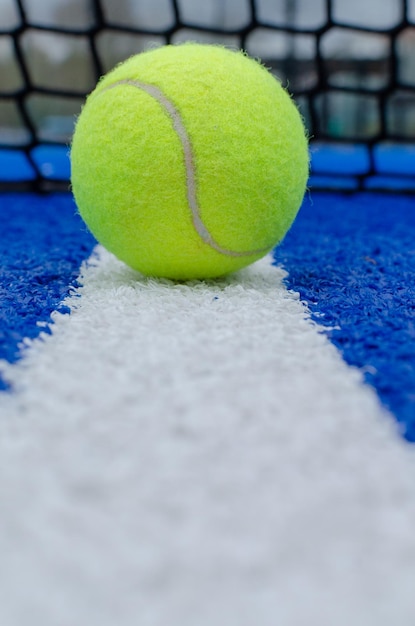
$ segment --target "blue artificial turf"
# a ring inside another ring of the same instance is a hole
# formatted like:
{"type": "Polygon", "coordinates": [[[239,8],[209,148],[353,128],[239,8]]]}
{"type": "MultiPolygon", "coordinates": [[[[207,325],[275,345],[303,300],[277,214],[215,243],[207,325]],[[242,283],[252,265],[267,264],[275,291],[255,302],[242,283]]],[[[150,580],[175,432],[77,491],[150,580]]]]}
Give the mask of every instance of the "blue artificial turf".
{"type": "MultiPolygon", "coordinates": [[[[20,356],[19,344],[24,337],[33,338],[46,329],[39,326],[37,322],[49,322],[51,313],[57,309],[64,312],[61,303],[76,281],[81,263],[90,253],[95,242],[75,213],[76,209],[70,194],[41,195],[20,193],[12,194],[0,193],[0,358],[14,363],[20,356]]],[[[0,377],[0,390],[8,387],[0,377]]]]}
{"type": "Polygon", "coordinates": [[[287,286],[300,293],[302,299],[307,302],[315,320],[327,328],[327,333],[335,345],[341,350],[346,362],[363,370],[366,381],[375,387],[383,404],[394,413],[408,441],[415,441],[415,198],[410,196],[366,193],[345,195],[337,193],[313,193],[306,200],[293,227],[275,253],[275,260],[289,271],[287,286]]]}
{"type": "MultiPolygon", "coordinates": [[[[314,192],[305,202],[293,227],[275,253],[275,260],[288,270],[287,286],[301,293],[301,298],[307,302],[314,318],[327,329],[327,334],[342,353],[347,362],[362,369],[367,382],[374,386],[384,404],[394,413],[406,438],[415,442],[415,198],[410,196],[372,193],[347,194],[314,192]]],[[[0,358],[14,363],[21,355],[19,344],[24,337],[35,338],[42,329],[37,322],[49,322],[51,313],[57,309],[76,281],[82,261],[88,257],[95,243],[76,213],[74,202],[69,194],[38,195],[34,194],[0,194],[0,358]]],[[[6,383],[0,379],[0,389],[6,389],[6,383]]]]}

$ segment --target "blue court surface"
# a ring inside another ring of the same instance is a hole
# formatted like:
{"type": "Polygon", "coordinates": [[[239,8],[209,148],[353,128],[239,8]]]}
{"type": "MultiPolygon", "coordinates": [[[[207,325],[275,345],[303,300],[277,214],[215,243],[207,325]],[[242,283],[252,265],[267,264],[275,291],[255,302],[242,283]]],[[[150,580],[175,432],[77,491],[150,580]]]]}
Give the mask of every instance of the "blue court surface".
{"type": "MultiPolygon", "coordinates": [[[[315,152],[311,187],[291,231],[272,255],[235,274],[216,280],[183,283],[142,277],[97,245],[80,218],[71,193],[2,192],[0,200],[0,490],[3,495],[0,522],[0,624],[6,626],[165,626],[335,626],[411,626],[415,623],[413,531],[415,520],[415,195],[396,192],[413,184],[411,149],[403,150],[402,170],[394,171],[396,152],[377,154],[394,185],[386,191],[353,191],[370,164],[365,148],[354,148],[348,160],[343,148],[324,160],[321,152],[315,152]],[[342,188],[322,191],[313,186],[319,170],[342,188]]],[[[34,176],[37,165],[49,179],[68,179],[67,151],[40,149],[28,158],[15,151],[3,157],[3,175],[10,167],[16,179],[34,176]]]]}
{"type": "Polygon", "coordinates": [[[311,194],[304,204],[297,222],[275,254],[276,261],[286,267],[289,273],[287,281],[289,288],[299,292],[301,297],[309,306],[315,319],[327,328],[327,333],[348,363],[361,368],[367,381],[376,388],[381,399],[395,415],[408,439],[415,440],[415,198],[365,192],[357,195],[311,194]]]}
{"type": "MultiPolygon", "coordinates": [[[[415,442],[415,200],[411,196],[374,193],[353,194],[310,192],[305,200],[296,222],[281,246],[275,250],[275,261],[288,271],[287,286],[300,294],[301,299],[308,305],[315,320],[325,327],[327,334],[348,363],[361,369],[367,382],[375,387],[383,403],[395,415],[406,438],[415,442]]],[[[76,283],[81,262],[89,256],[95,243],[76,213],[76,207],[70,194],[34,195],[36,194],[1,194],[2,233],[1,242],[0,357],[14,363],[21,355],[20,345],[24,338],[33,338],[42,330],[54,310],[65,311],[61,303],[76,283]]],[[[8,386],[5,381],[0,381],[3,390],[8,386]]]]}
{"type": "MultiPolygon", "coordinates": [[[[40,323],[50,321],[50,315],[55,310],[62,310],[62,301],[76,282],[81,262],[88,257],[94,244],[92,237],[88,234],[79,217],[75,215],[76,207],[68,194],[44,196],[17,193],[0,195],[0,203],[2,219],[0,246],[1,253],[0,316],[0,358],[13,362],[20,357],[19,345],[23,339],[36,337],[40,330],[40,323]]],[[[0,388],[6,388],[5,383],[0,380],[0,388]]]]}

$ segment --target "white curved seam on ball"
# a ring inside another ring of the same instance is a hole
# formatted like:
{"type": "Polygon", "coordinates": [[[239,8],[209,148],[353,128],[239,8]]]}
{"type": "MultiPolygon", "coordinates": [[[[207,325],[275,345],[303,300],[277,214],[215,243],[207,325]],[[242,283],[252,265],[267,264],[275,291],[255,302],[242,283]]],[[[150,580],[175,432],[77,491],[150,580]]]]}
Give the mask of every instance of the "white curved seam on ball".
{"type": "Polygon", "coordinates": [[[173,128],[179,139],[183,149],[186,175],[187,200],[191,212],[192,220],[195,229],[202,241],[218,252],[224,255],[234,257],[241,257],[262,254],[270,249],[270,246],[259,249],[248,251],[233,251],[223,247],[216,242],[204,224],[201,217],[197,199],[195,168],[191,142],[183,121],[179,112],[175,106],[165,95],[160,88],[154,85],[131,79],[123,79],[105,87],[95,95],[97,96],[107,91],[120,85],[128,85],[139,89],[145,92],[156,100],[166,112],[172,121],[173,128]]]}

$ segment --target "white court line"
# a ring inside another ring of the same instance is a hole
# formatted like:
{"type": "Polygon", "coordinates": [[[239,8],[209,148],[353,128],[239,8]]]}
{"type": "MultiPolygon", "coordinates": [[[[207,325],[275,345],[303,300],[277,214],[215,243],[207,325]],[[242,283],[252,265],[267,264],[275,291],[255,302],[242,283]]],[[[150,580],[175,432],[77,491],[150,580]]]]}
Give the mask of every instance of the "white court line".
{"type": "Polygon", "coordinates": [[[143,279],[99,248],[95,262],[83,268],[83,287],[68,302],[73,311],[70,316],[56,315],[53,335],[33,342],[19,365],[1,367],[16,386],[16,394],[0,396],[0,624],[18,626],[137,626],[340,626],[414,626],[415,555],[413,535],[415,524],[414,449],[398,438],[391,418],[383,413],[373,391],[361,383],[360,373],[346,366],[332,346],[309,319],[304,305],[282,285],[284,271],[271,267],[268,258],[224,280],[183,284],[143,279]]]}

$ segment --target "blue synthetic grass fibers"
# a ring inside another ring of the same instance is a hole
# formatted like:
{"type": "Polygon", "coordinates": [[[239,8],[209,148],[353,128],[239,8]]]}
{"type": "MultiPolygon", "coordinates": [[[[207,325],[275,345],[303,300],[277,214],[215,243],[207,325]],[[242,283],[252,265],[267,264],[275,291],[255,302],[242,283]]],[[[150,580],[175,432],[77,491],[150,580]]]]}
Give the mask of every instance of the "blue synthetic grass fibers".
{"type": "MultiPolygon", "coordinates": [[[[314,192],[305,202],[293,227],[282,244],[275,252],[275,259],[288,270],[287,286],[301,294],[301,298],[308,303],[313,316],[323,326],[348,363],[362,368],[367,382],[376,388],[381,399],[396,417],[406,438],[415,442],[415,198],[401,195],[318,193],[314,192]]],[[[50,313],[57,309],[76,281],[81,262],[88,257],[95,243],[76,214],[75,206],[70,195],[2,194],[0,198],[1,227],[0,246],[1,263],[0,276],[0,357],[14,363],[21,355],[19,344],[24,337],[36,337],[44,328],[37,323],[50,321],[50,313]]],[[[5,382],[0,380],[0,388],[6,388],[5,382]]]]}
{"type": "Polygon", "coordinates": [[[384,405],[394,413],[406,438],[415,442],[415,197],[369,193],[342,195],[335,193],[315,193],[307,198],[293,227],[275,253],[275,260],[289,271],[287,286],[300,293],[302,300],[306,301],[316,321],[326,327],[328,335],[344,356],[346,362],[362,369],[367,382],[375,387],[384,405]]]}
{"type": "MultiPolygon", "coordinates": [[[[42,327],[38,323],[49,322],[52,311],[58,309],[65,312],[60,304],[76,281],[81,263],[90,253],[95,242],[77,215],[75,204],[69,194],[44,195],[18,194],[0,194],[0,213],[1,217],[0,238],[0,358],[13,363],[21,356],[19,345],[24,337],[35,338],[41,331],[48,332],[48,326],[42,327]]],[[[8,387],[0,377],[0,390],[8,387]]]]}

